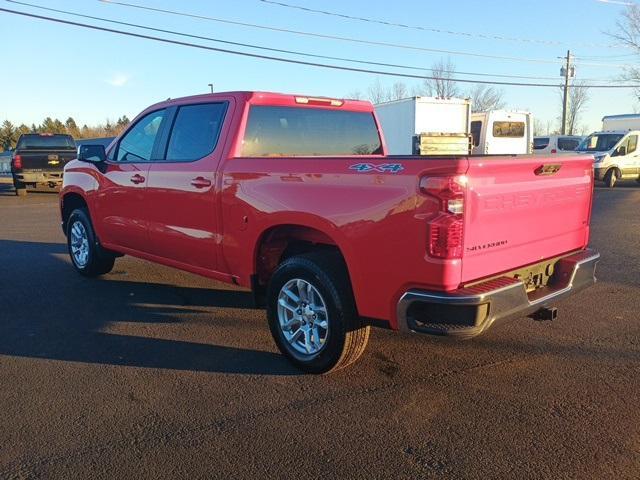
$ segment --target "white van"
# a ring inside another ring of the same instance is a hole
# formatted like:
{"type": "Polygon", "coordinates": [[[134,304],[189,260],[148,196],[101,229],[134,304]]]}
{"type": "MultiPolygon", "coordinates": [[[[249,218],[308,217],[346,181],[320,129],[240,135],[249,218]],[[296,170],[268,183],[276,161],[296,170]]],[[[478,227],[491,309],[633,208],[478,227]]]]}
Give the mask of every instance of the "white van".
{"type": "Polygon", "coordinates": [[[547,136],[534,137],[533,152],[535,154],[540,154],[549,155],[573,152],[585,137],[583,136],[549,135],[547,136]]]}
{"type": "Polygon", "coordinates": [[[531,113],[522,111],[493,110],[486,112],[473,113],[471,117],[471,124],[470,128],[473,139],[472,154],[478,155],[487,154],[531,154],[533,147],[533,122],[531,113]]]}
{"type": "Polygon", "coordinates": [[[609,187],[613,187],[619,179],[634,179],[640,182],[640,152],[638,145],[640,130],[608,130],[593,133],[583,140],[575,151],[581,153],[592,153],[594,157],[594,176],[596,180],[602,180],[609,187]]]}

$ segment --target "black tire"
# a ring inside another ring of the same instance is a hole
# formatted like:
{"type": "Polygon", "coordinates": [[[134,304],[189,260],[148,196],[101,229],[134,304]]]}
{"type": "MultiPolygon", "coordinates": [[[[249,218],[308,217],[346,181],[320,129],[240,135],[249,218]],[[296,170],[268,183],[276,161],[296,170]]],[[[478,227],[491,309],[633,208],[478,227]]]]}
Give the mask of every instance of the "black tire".
{"type": "Polygon", "coordinates": [[[334,252],[326,251],[294,256],[287,259],[277,268],[272,277],[267,290],[267,314],[271,333],[280,351],[295,365],[302,370],[309,373],[325,373],[343,368],[353,363],[361,356],[368,342],[370,327],[364,323],[358,315],[346,267],[340,255],[334,252]],[[323,346],[318,352],[310,355],[298,352],[287,340],[280,325],[278,314],[278,303],[280,292],[287,283],[295,279],[301,279],[310,284],[319,292],[326,306],[328,328],[323,346]]]}
{"type": "Polygon", "coordinates": [[[113,254],[104,251],[99,244],[91,223],[90,217],[86,208],[78,208],[72,212],[67,222],[67,242],[69,254],[73,265],[77,272],[87,277],[94,277],[108,273],[113,269],[115,258],[113,254]],[[72,249],[72,231],[78,222],[84,229],[88,241],[87,250],[88,255],[86,261],[82,263],[75,256],[72,249]]]}
{"type": "Polygon", "coordinates": [[[615,168],[612,168],[606,172],[604,179],[605,186],[609,188],[613,188],[618,180],[617,173],[615,168]]]}
{"type": "Polygon", "coordinates": [[[27,194],[27,189],[25,184],[19,181],[14,177],[13,179],[13,183],[15,191],[16,196],[26,196],[27,194]]]}

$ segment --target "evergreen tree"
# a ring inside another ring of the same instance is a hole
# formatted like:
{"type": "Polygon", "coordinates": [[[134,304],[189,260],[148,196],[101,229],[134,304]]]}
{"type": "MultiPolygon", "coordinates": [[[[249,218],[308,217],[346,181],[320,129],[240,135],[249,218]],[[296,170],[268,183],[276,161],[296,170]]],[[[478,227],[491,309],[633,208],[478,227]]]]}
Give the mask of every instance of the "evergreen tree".
{"type": "Polygon", "coordinates": [[[0,128],[0,146],[3,150],[7,150],[11,148],[14,148],[17,140],[16,134],[16,130],[13,124],[9,120],[5,120],[2,124],[0,128]]]}
{"type": "Polygon", "coordinates": [[[65,124],[66,132],[70,135],[75,138],[79,138],[80,136],[80,131],[75,121],[72,117],[70,117],[66,120],[65,124]]]}

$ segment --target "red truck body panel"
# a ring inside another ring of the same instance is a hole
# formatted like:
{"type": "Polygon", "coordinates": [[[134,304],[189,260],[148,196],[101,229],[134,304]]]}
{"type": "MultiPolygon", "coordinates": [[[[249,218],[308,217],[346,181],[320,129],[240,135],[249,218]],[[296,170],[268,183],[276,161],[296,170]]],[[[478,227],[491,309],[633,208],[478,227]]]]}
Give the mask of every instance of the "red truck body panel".
{"type": "Polygon", "coordinates": [[[61,197],[63,205],[67,194],[79,194],[87,203],[99,239],[106,248],[248,287],[258,272],[261,243],[276,228],[289,226],[307,241],[337,245],[345,259],[360,316],[389,321],[393,328],[397,327],[396,306],[401,295],[412,288],[451,292],[466,283],[584,247],[588,242],[592,176],[591,157],[553,157],[553,161],[538,157],[460,158],[425,159],[418,157],[388,157],[384,155],[324,157],[242,157],[242,144],[250,106],[259,105],[337,109],[375,114],[369,102],[344,101],[339,107],[297,103],[294,95],[242,92],[232,92],[173,100],[148,107],[137,119],[154,110],[196,103],[225,101],[229,104],[216,149],[208,156],[194,162],[107,163],[105,173],[86,162],[73,161],[66,167],[61,197]],[[440,204],[420,190],[421,177],[466,176],[463,258],[435,258],[429,255],[427,221],[439,212],[440,204]],[[535,175],[535,170],[543,163],[563,164],[555,175],[535,175]],[[377,167],[391,162],[399,168],[397,172],[376,171],[377,167]],[[353,168],[357,164],[371,165],[372,169],[364,172],[353,168]]]}

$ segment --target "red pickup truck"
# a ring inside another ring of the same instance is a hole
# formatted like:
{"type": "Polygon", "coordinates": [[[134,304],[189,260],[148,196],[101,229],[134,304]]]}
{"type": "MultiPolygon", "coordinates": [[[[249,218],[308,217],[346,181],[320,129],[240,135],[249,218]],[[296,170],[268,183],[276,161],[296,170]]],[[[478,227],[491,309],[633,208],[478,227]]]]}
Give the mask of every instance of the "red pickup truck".
{"type": "Polygon", "coordinates": [[[530,315],[541,319],[556,317],[551,303],[593,283],[598,254],[587,248],[593,184],[592,157],[492,156],[431,158],[386,155],[384,138],[370,102],[254,92],[231,92],[169,100],[147,108],[111,146],[81,145],[77,160],[66,165],[60,201],[63,228],[74,268],[86,277],[109,273],[117,256],[127,254],[252,289],[258,306],[266,306],[269,326],[279,349],[304,371],[320,373],[343,367],[355,361],[365,349],[372,324],[393,329],[466,338],[479,334],[499,320],[530,315]]]}

